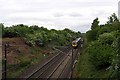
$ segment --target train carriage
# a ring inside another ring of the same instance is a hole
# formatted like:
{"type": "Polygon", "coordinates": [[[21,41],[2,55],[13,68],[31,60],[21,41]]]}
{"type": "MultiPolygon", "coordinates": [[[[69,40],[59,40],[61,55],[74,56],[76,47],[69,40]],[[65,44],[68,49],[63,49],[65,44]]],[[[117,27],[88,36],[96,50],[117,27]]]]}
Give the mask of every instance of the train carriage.
{"type": "Polygon", "coordinates": [[[75,50],[80,44],[81,37],[79,38],[75,39],[77,40],[72,41],[72,46],[75,50]]]}

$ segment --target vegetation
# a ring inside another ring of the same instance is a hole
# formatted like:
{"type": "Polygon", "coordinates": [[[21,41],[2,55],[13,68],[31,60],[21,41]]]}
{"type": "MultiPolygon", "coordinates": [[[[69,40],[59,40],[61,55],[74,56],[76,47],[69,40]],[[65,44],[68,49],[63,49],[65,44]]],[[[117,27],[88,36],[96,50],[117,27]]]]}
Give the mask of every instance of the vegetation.
{"type": "Polygon", "coordinates": [[[44,52],[44,49],[37,49],[39,48],[35,49],[33,48],[35,47],[31,47],[31,48],[30,52],[32,53],[27,54],[27,58],[24,54],[26,53],[20,53],[17,58],[18,60],[19,58],[19,62],[18,63],[10,64],[8,62],[7,67],[7,78],[13,78],[17,77],[22,74],[25,70],[31,66],[32,66],[38,63],[43,59],[47,58],[47,54],[44,58],[44,54],[40,54],[42,53],[43,50],[44,52]],[[41,50],[38,52],[34,51],[36,50],[41,50]]]}
{"type": "Polygon", "coordinates": [[[14,25],[10,27],[6,27],[2,26],[2,32],[3,30],[2,34],[3,32],[2,36],[3,38],[6,37],[12,38],[13,37],[23,37],[26,42],[26,44],[28,44],[30,46],[35,46],[35,45],[39,46],[43,46],[47,44],[53,42],[57,42],[53,45],[59,45],[63,46],[61,45],[66,45],[70,43],[71,41],[72,40],[76,38],[77,37],[81,36],[81,33],[79,32],[74,32],[66,28],[67,29],[61,30],[53,30],[55,29],[48,30],[48,29],[43,27],[39,27],[36,25],[34,25],[29,27],[26,25],[20,24],[18,25],[14,25]]]}
{"type": "MultiPolygon", "coordinates": [[[[91,30],[87,31],[83,38],[84,38],[84,45],[77,65],[77,73],[78,77],[83,78],[115,78],[119,79],[120,77],[120,35],[120,23],[116,15],[117,14],[112,14],[108,19],[108,20],[105,24],[101,25],[99,25],[99,18],[94,19],[92,24],[91,26],[91,30]]],[[[41,54],[39,54],[40,51],[36,48],[46,49],[50,46],[49,48],[55,46],[64,46],[72,43],[70,42],[76,38],[81,36],[81,33],[79,32],[73,32],[73,31],[66,28],[67,29],[61,30],[57,30],[53,29],[49,30],[46,28],[35,25],[29,26],[21,24],[8,27],[4,27],[4,25],[0,23],[0,27],[2,34],[1,36],[4,38],[9,37],[9,38],[16,37],[22,37],[24,40],[26,45],[27,45],[32,48],[32,51],[30,51],[30,54],[35,57],[29,60],[26,60],[23,56],[19,58],[20,60],[21,61],[17,64],[10,65],[8,66],[10,71],[14,72],[16,70],[19,74],[21,69],[22,72],[22,70],[27,68],[29,64],[31,64],[37,61],[42,59],[44,55],[43,54],[40,58],[41,54]],[[11,70],[13,70],[13,66],[17,66],[14,71],[11,70]]],[[[16,74],[12,74],[12,77],[18,76],[16,74]]]]}
{"type": "Polygon", "coordinates": [[[81,34],[80,32],[75,32],[71,30],[66,28],[63,30],[57,30],[53,29],[49,30],[47,28],[41,27],[40,27],[36,25],[29,26],[21,24],[17,25],[13,25],[8,27],[6,27],[2,24],[0,24],[1,36],[6,42],[10,42],[10,40],[12,44],[17,43],[19,43],[19,41],[16,40],[21,40],[22,40],[22,44],[19,45],[25,45],[24,47],[20,46],[16,47],[12,46],[9,48],[7,48],[11,50],[8,50],[11,55],[10,57],[8,54],[7,58],[8,60],[12,56],[13,59],[12,60],[13,62],[10,63],[11,60],[8,61],[7,64],[7,71],[8,69],[7,77],[10,78],[14,78],[18,76],[26,69],[32,65],[33,65],[48,57],[48,54],[52,54],[52,51],[53,47],[58,46],[63,46],[70,45],[72,40],[82,35],[81,34]],[[15,41],[12,39],[16,39],[17,38],[15,41]]]}
{"type": "Polygon", "coordinates": [[[85,35],[85,44],[81,55],[79,60],[77,69],[78,77],[83,78],[115,78],[119,79],[120,77],[120,60],[119,62],[120,54],[120,23],[116,15],[117,14],[112,14],[108,19],[108,21],[103,25],[99,25],[99,18],[96,18],[93,22],[91,26],[91,30],[87,31],[85,35]]]}

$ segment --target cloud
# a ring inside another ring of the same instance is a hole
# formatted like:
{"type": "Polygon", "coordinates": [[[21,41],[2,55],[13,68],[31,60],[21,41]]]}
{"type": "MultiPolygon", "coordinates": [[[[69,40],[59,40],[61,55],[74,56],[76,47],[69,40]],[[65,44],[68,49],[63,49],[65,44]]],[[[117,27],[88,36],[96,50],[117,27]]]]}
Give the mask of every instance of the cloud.
{"type": "Polygon", "coordinates": [[[56,13],[52,15],[55,17],[61,17],[65,16],[61,13],[56,13]]]}
{"type": "Polygon", "coordinates": [[[89,0],[91,1],[85,0],[33,0],[0,0],[0,21],[6,25],[8,25],[19,24],[19,23],[31,25],[33,24],[47,27],[48,28],[62,29],[66,27],[67,27],[76,31],[78,30],[82,32],[84,32],[89,29],[90,25],[95,18],[98,17],[100,21],[101,24],[106,22],[108,16],[109,17],[113,12],[117,13],[117,6],[118,0],[89,0]]]}
{"type": "Polygon", "coordinates": [[[75,31],[79,31],[83,33],[87,32],[86,31],[90,30],[91,24],[85,23],[87,24],[80,25],[80,24],[71,28],[71,29],[75,31]]]}
{"type": "Polygon", "coordinates": [[[72,13],[68,16],[75,17],[80,17],[83,16],[79,13],[72,13]]]}

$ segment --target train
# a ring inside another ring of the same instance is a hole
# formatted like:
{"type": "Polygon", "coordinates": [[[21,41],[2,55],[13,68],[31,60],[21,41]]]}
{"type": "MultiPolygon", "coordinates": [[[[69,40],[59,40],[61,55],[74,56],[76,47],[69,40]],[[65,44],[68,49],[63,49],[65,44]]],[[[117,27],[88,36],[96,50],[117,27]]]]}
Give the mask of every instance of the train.
{"type": "Polygon", "coordinates": [[[77,38],[76,40],[72,41],[72,46],[75,50],[79,45],[82,45],[82,41],[83,41],[81,37],[77,38]]]}

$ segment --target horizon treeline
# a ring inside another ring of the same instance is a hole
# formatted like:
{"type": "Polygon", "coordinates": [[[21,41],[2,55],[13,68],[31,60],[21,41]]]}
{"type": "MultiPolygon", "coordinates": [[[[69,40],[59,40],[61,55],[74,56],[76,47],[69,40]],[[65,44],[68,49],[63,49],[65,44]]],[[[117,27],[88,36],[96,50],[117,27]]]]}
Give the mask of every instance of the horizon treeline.
{"type": "Polygon", "coordinates": [[[5,26],[1,23],[0,25],[2,34],[1,37],[4,38],[9,37],[7,38],[17,37],[21,37],[27,42],[25,43],[31,46],[36,46],[34,45],[40,46],[44,46],[46,44],[54,42],[55,45],[61,45],[61,46],[70,44],[72,40],[73,40],[81,36],[81,32],[77,31],[79,32],[75,32],[67,28],[66,28],[62,30],[57,30],[53,29],[49,30],[48,29],[43,27],[44,26],[40,27],[36,25],[29,26],[22,24],[14,25],[7,27],[3,27],[5,26]]]}

